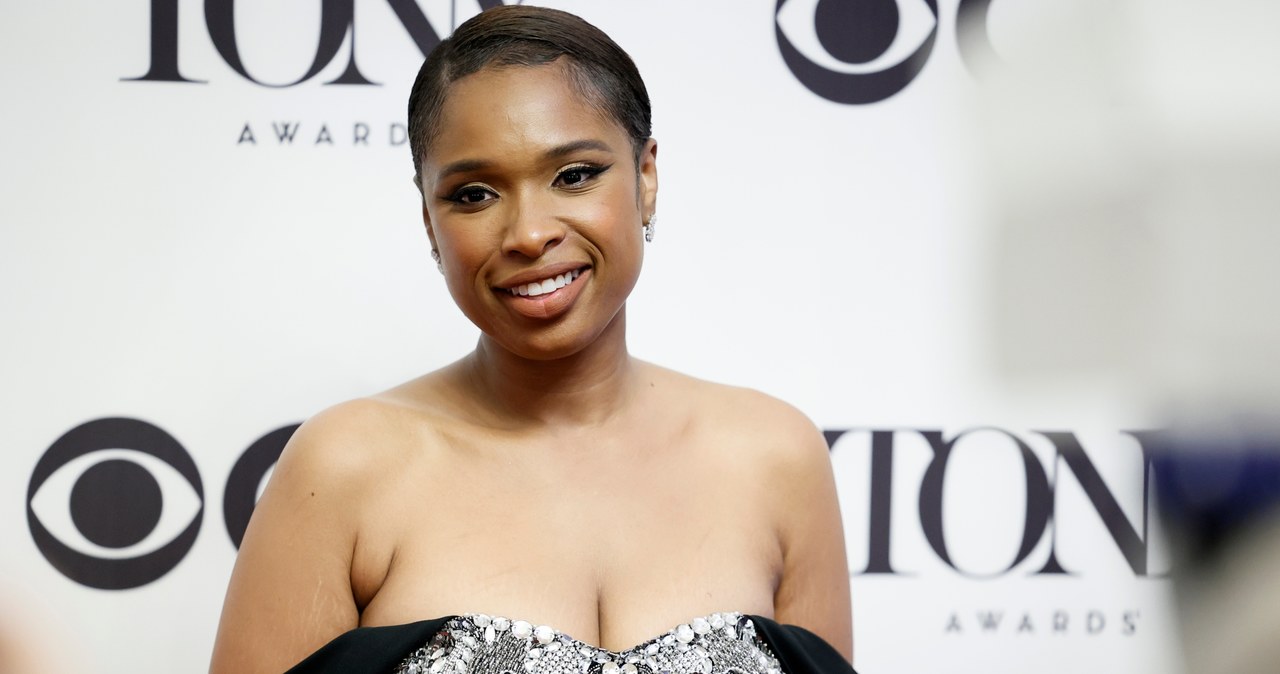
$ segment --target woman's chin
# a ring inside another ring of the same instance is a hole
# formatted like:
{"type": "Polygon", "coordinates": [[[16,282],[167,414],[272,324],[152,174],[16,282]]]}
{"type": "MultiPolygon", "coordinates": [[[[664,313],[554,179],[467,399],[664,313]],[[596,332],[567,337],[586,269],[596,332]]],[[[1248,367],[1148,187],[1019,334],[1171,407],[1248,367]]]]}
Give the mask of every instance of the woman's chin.
{"type": "Polygon", "coordinates": [[[484,330],[486,340],[514,356],[531,361],[554,361],[573,357],[598,347],[608,348],[613,346],[612,341],[618,338],[624,339],[624,331],[612,328],[621,328],[624,312],[620,310],[609,320],[597,324],[593,321],[579,320],[579,316],[565,315],[561,320],[533,329],[508,325],[499,330],[484,330]]]}

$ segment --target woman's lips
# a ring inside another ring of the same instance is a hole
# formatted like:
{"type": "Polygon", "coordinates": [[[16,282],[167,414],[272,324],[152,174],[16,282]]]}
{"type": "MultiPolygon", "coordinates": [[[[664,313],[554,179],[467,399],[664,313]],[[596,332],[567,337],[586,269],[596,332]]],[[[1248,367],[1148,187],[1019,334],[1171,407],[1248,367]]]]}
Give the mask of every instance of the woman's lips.
{"type": "Polygon", "coordinates": [[[573,270],[546,279],[516,286],[507,290],[513,295],[535,297],[550,293],[571,283],[578,277],[582,270],[573,270]]]}
{"type": "Polygon", "coordinates": [[[495,293],[517,313],[529,318],[540,319],[554,318],[566,312],[574,303],[590,275],[590,268],[583,268],[538,281],[531,282],[511,288],[498,288],[495,293]]]}

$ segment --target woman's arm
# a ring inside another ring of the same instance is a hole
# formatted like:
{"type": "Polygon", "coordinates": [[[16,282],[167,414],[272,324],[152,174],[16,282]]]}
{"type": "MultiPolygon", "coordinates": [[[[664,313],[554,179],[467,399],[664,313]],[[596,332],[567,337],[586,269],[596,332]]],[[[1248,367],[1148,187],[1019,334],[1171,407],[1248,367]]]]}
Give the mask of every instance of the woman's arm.
{"type": "Polygon", "coordinates": [[[778,486],[779,533],[783,554],[781,578],[774,597],[775,619],[779,622],[802,626],[819,635],[852,662],[853,642],[849,576],[843,530],[828,447],[820,432],[800,413],[788,408],[786,418],[779,420],[778,426],[790,439],[791,447],[776,453],[776,477],[769,482],[778,486]]]}
{"type": "Polygon", "coordinates": [[[361,449],[369,438],[360,439],[356,431],[359,403],[348,403],[313,417],[296,432],[283,453],[254,512],[241,545],[226,596],[210,668],[211,674],[279,674],[337,635],[357,626],[360,617],[351,586],[351,570],[359,509],[369,470],[361,449]]]}

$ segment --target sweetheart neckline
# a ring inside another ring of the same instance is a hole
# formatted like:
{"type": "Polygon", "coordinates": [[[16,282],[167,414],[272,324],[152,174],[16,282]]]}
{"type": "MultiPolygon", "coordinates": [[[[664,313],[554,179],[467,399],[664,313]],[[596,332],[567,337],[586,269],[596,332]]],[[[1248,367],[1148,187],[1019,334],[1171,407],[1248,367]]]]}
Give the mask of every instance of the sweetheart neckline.
{"type": "MultiPolygon", "coordinates": [[[[470,670],[466,663],[453,661],[482,657],[481,649],[471,652],[461,638],[476,631],[466,615],[447,615],[408,623],[357,627],[337,636],[290,669],[288,674],[382,674],[387,672],[434,671],[437,665],[453,664],[459,672],[470,670]],[[433,658],[442,648],[447,652],[433,658]],[[452,621],[462,630],[450,627],[452,621]]],[[[756,661],[741,671],[761,671],[773,674],[788,672],[795,674],[856,674],[842,655],[821,637],[799,626],[778,623],[768,616],[742,614],[749,622],[755,635],[747,639],[732,639],[743,644],[733,649],[748,656],[754,650],[756,661]],[[768,656],[771,662],[760,662],[760,655],[768,656]]],[[[716,650],[730,645],[725,632],[699,637],[690,649],[688,644],[661,645],[657,657],[661,663],[665,653],[699,653],[698,646],[713,638],[716,650]]],[[[518,642],[508,637],[494,643],[510,644],[498,649],[508,658],[516,655],[511,650],[518,642]]],[[[604,674],[606,663],[596,662],[591,665],[592,674],[604,674]]],[[[532,652],[540,648],[525,641],[523,652],[533,659],[532,652]]],[[[596,646],[582,642],[585,648],[595,652],[596,646]]],[[[624,662],[620,674],[629,674],[624,662]]],[[[519,666],[509,671],[524,672],[519,666]]],[[[551,645],[540,650],[551,651],[551,645]]]]}
{"type": "Polygon", "coordinates": [[[697,616],[637,644],[617,651],[581,640],[565,632],[546,625],[536,625],[532,622],[480,613],[457,614],[447,620],[465,619],[481,630],[488,630],[491,626],[495,633],[510,631],[515,636],[529,639],[543,645],[556,641],[568,641],[579,647],[586,647],[597,653],[605,654],[616,658],[641,651],[670,637],[681,643],[688,643],[698,636],[731,626],[735,633],[745,625],[753,637],[758,639],[749,614],[735,611],[726,611],[697,616]],[[506,621],[506,627],[498,627],[497,621],[506,621]],[[521,626],[517,632],[517,623],[521,626]]]}

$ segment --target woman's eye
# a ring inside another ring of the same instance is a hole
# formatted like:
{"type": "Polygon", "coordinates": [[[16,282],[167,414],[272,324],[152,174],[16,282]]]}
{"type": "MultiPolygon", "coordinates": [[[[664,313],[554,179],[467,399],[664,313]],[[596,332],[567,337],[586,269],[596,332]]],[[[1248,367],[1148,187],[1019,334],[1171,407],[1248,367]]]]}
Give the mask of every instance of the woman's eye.
{"type": "Polygon", "coordinates": [[[452,195],[449,200],[466,205],[474,205],[484,203],[494,196],[490,190],[476,186],[470,186],[459,190],[452,195]]]}
{"type": "Polygon", "coordinates": [[[580,166],[567,169],[561,172],[557,177],[557,183],[565,187],[575,187],[580,186],[588,182],[593,178],[604,172],[609,167],[599,167],[580,166]]]}

